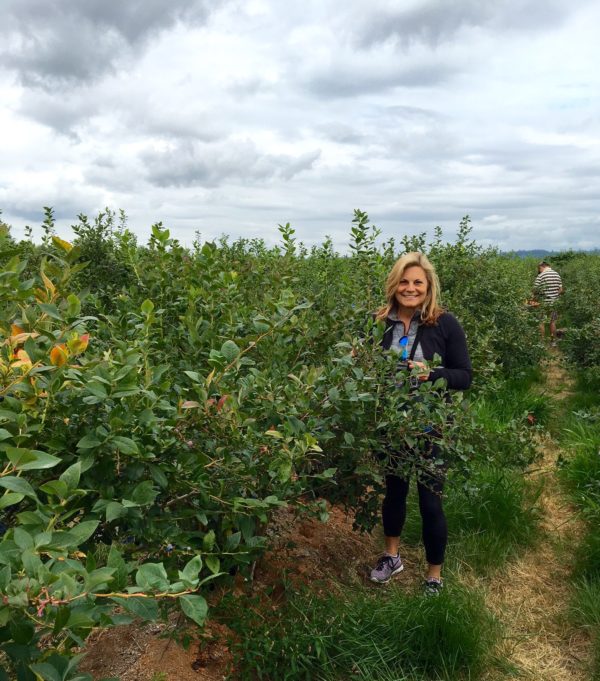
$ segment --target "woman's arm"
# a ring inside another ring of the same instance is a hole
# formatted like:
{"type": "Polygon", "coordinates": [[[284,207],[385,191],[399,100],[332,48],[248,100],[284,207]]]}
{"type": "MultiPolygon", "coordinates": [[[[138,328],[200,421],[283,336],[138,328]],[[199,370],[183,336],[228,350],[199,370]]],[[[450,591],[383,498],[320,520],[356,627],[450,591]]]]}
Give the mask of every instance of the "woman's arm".
{"type": "Polygon", "coordinates": [[[464,390],[470,388],[472,377],[472,368],[468,352],[465,333],[458,321],[452,315],[445,313],[439,322],[439,328],[443,336],[445,344],[445,351],[443,357],[443,366],[435,368],[429,375],[428,380],[434,382],[440,378],[445,378],[448,389],[464,390]]]}

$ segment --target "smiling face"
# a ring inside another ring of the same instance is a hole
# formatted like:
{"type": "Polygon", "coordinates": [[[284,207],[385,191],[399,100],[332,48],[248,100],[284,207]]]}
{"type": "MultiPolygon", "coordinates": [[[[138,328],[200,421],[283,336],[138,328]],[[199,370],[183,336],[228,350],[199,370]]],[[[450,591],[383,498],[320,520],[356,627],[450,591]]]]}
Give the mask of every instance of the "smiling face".
{"type": "Polygon", "coordinates": [[[422,307],[427,298],[429,287],[427,276],[425,270],[417,264],[406,268],[399,282],[395,296],[399,312],[413,312],[422,307]]]}

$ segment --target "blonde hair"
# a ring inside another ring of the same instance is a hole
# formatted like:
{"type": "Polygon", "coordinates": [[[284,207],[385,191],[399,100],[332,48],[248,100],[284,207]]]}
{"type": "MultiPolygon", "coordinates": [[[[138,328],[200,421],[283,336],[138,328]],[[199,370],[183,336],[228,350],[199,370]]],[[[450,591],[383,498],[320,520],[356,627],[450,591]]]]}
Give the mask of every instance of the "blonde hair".
{"type": "Polygon", "coordinates": [[[386,280],[385,292],[387,302],[376,313],[376,321],[385,320],[392,311],[397,308],[396,294],[399,284],[404,275],[406,269],[413,266],[419,266],[424,270],[428,284],[427,296],[421,311],[421,321],[427,325],[434,325],[443,311],[440,300],[440,284],[434,267],[425,255],[419,252],[409,252],[401,256],[393,266],[386,280]]]}

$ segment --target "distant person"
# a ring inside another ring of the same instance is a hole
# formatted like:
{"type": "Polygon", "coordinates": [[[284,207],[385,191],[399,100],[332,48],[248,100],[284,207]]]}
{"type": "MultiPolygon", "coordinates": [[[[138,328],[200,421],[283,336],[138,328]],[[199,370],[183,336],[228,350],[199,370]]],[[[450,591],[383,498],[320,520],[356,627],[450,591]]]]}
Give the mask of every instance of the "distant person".
{"type": "Polygon", "coordinates": [[[535,279],[534,284],[534,298],[540,305],[542,309],[541,313],[540,332],[543,340],[545,337],[545,324],[548,319],[552,346],[556,344],[556,325],[558,314],[556,308],[556,302],[563,291],[562,281],[560,276],[547,262],[543,261],[538,264],[538,274],[535,279]]]}
{"type": "MultiPolygon", "coordinates": [[[[444,379],[447,389],[463,390],[470,387],[472,372],[464,331],[454,316],[442,309],[439,300],[439,282],[433,266],[424,254],[413,252],[404,255],[396,262],[388,276],[386,286],[386,303],[377,311],[376,320],[385,322],[385,331],[381,344],[383,348],[398,353],[399,371],[411,372],[415,368],[419,371],[416,386],[421,382],[444,379]],[[428,365],[436,354],[441,358],[441,366],[431,369],[428,365]]],[[[442,504],[442,494],[445,482],[446,466],[423,466],[424,472],[417,470],[417,486],[422,524],[422,535],[428,568],[424,585],[425,593],[431,595],[438,594],[442,587],[441,571],[447,542],[447,525],[442,504]]],[[[406,505],[410,473],[395,474],[391,471],[385,475],[386,490],[382,511],[385,551],[370,574],[371,581],[384,584],[404,569],[399,552],[399,539],[406,517],[406,505]]],[[[389,452],[391,460],[406,458],[408,462],[421,455],[428,462],[441,461],[442,453],[432,432],[425,450],[421,452],[396,450],[389,452]]]]}

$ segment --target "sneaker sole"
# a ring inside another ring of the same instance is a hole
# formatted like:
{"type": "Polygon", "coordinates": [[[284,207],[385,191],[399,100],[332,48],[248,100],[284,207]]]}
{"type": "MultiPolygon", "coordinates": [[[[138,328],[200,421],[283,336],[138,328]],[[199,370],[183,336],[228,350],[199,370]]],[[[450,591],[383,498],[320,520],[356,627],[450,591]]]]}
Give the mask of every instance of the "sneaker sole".
{"type": "Polygon", "coordinates": [[[397,575],[398,574],[403,571],[404,567],[403,563],[399,567],[394,570],[386,580],[380,580],[376,578],[370,577],[370,580],[375,583],[381,584],[385,584],[389,582],[393,576],[397,575]]]}

